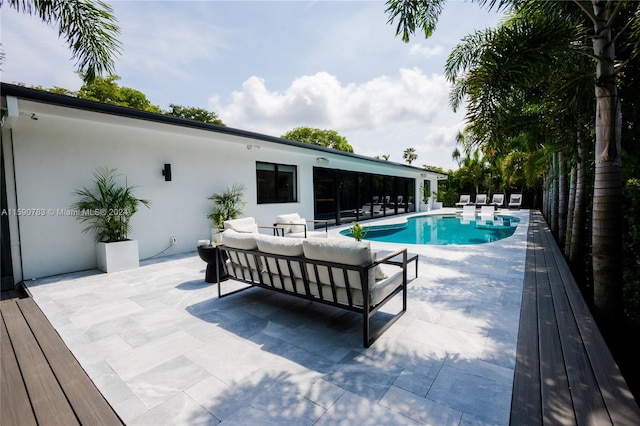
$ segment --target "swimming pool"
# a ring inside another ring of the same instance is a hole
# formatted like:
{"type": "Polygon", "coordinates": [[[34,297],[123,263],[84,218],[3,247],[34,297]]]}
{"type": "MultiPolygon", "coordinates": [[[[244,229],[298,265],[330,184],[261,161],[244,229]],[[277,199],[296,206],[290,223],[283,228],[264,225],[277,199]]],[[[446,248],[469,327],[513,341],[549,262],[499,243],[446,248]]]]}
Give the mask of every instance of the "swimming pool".
{"type": "MultiPolygon", "coordinates": [[[[481,244],[501,240],[514,234],[520,220],[516,217],[504,215],[496,215],[490,219],[477,216],[472,219],[466,219],[461,216],[445,215],[423,215],[408,218],[406,223],[365,226],[367,233],[364,240],[410,244],[449,245],[464,245],[481,244]]],[[[347,228],[340,232],[343,236],[352,236],[347,228]]]]}

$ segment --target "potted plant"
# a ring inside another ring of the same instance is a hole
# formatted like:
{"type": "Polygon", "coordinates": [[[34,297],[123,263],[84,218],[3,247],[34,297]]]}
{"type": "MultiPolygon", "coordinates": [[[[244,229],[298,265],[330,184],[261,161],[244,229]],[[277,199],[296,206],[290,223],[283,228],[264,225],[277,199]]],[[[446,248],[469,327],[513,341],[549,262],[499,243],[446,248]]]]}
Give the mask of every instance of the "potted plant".
{"type": "Polygon", "coordinates": [[[361,225],[357,222],[353,222],[355,223],[349,228],[349,231],[354,238],[358,241],[360,241],[365,238],[368,232],[368,229],[366,229],[361,225]]]}
{"type": "Polygon", "coordinates": [[[231,188],[227,188],[224,192],[211,195],[208,199],[214,202],[211,212],[206,217],[213,221],[212,235],[212,239],[216,244],[220,243],[220,234],[224,226],[223,222],[226,220],[236,219],[243,213],[242,208],[247,204],[242,201],[245,188],[242,184],[236,183],[231,188]]]}
{"type": "Polygon", "coordinates": [[[128,240],[128,234],[130,230],[130,221],[141,205],[149,207],[150,201],[136,198],[132,193],[135,186],[121,185],[115,179],[120,176],[116,169],[100,168],[94,172],[93,189],[84,187],[74,190],[73,194],[81,199],[71,206],[76,214],[75,218],[88,225],[82,232],[93,232],[97,244],[96,248],[98,268],[105,272],[111,272],[138,267],[139,263],[138,245],[136,240],[128,240]]]}

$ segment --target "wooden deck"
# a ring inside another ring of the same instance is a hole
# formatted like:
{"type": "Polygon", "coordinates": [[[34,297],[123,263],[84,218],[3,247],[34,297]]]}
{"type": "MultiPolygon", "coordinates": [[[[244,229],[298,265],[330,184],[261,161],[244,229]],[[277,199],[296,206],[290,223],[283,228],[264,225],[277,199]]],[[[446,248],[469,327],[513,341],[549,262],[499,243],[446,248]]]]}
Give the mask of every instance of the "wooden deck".
{"type": "Polygon", "coordinates": [[[0,326],[1,336],[0,351],[1,376],[0,405],[1,409],[0,425],[122,425],[123,423],[92,382],[38,307],[31,298],[12,298],[0,301],[0,326]]]}
{"type": "Polygon", "coordinates": [[[615,362],[544,219],[539,212],[531,212],[526,263],[511,412],[511,425],[640,425],[640,411],[615,362]]]}

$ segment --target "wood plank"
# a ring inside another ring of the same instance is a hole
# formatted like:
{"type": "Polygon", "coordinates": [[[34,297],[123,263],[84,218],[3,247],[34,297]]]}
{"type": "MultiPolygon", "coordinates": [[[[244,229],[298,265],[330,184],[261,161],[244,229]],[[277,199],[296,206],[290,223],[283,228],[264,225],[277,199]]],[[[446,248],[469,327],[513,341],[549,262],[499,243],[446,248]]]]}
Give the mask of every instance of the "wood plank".
{"type": "Polygon", "coordinates": [[[25,385],[37,420],[39,424],[69,426],[79,424],[77,419],[37,343],[17,304],[5,304],[2,309],[8,336],[11,341],[19,366],[29,366],[21,369],[25,385]]]}
{"type": "MultiPolygon", "coordinates": [[[[37,424],[26,389],[25,384],[22,378],[16,357],[2,317],[0,314],[0,330],[1,334],[0,339],[0,368],[1,372],[0,405],[1,409],[0,424],[5,425],[15,425],[28,426],[37,424]]],[[[6,303],[14,303],[2,301],[2,306],[6,303]]]]}
{"type": "MultiPolygon", "coordinates": [[[[542,417],[539,349],[538,342],[536,289],[535,276],[535,259],[534,252],[537,248],[529,236],[527,244],[527,249],[525,261],[525,270],[522,301],[519,326],[516,357],[516,365],[514,373],[513,394],[511,406],[510,423],[514,425],[535,424],[542,424],[542,417]]],[[[530,226],[529,233],[536,232],[535,227],[530,226]]]]}
{"type": "Polygon", "coordinates": [[[542,232],[543,239],[545,262],[548,266],[549,276],[554,307],[565,365],[570,385],[569,389],[574,408],[577,424],[594,424],[603,425],[611,423],[600,389],[596,380],[572,310],[568,300],[566,288],[560,274],[559,268],[564,258],[556,258],[557,253],[552,250],[555,242],[550,232],[542,232]]]}
{"type": "Polygon", "coordinates": [[[541,236],[542,231],[539,227],[539,232],[534,234],[534,240],[539,248],[535,253],[536,263],[536,276],[538,311],[538,319],[541,386],[542,391],[543,423],[548,424],[554,424],[571,425],[576,424],[573,405],[570,397],[569,384],[560,343],[558,328],[551,292],[547,265],[545,264],[544,249],[541,236]]]}
{"type": "Polygon", "coordinates": [[[640,409],[628,387],[587,305],[567,265],[563,258],[557,245],[553,241],[548,244],[551,248],[557,261],[557,267],[562,280],[567,291],[567,296],[582,340],[598,387],[603,398],[612,423],[618,425],[640,425],[640,409]]]}
{"type": "Polygon", "coordinates": [[[44,354],[47,359],[63,390],[81,424],[90,425],[106,425],[123,424],[112,408],[103,397],[41,311],[32,298],[20,299],[17,303],[40,345],[44,354]]]}

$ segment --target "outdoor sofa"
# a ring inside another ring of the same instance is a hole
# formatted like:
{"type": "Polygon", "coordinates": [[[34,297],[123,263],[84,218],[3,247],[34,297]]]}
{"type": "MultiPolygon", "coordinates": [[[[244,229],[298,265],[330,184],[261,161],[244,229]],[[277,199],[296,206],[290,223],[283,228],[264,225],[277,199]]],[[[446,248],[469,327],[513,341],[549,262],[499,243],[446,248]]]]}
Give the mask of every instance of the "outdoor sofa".
{"type": "Polygon", "coordinates": [[[221,298],[255,286],[325,304],[362,314],[363,322],[363,346],[368,347],[406,312],[407,298],[407,248],[401,249],[377,259],[368,242],[325,238],[285,238],[250,232],[239,232],[229,229],[222,233],[222,245],[218,246],[218,255],[225,259],[223,271],[218,270],[218,296],[221,298]],[[395,314],[381,313],[378,316],[389,316],[385,323],[375,331],[371,331],[371,318],[398,293],[402,293],[402,309],[395,314]],[[221,278],[227,274],[234,280],[250,285],[225,293],[223,292],[221,278]]]}

